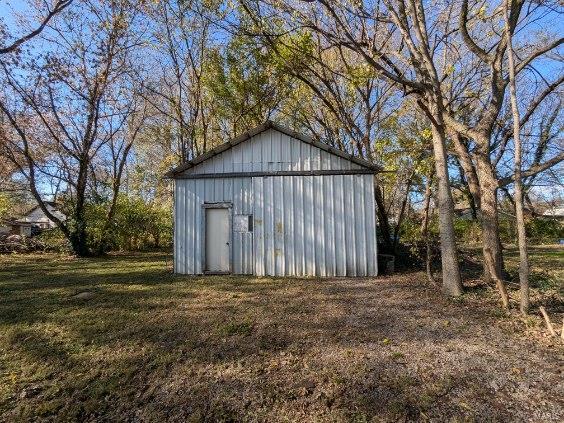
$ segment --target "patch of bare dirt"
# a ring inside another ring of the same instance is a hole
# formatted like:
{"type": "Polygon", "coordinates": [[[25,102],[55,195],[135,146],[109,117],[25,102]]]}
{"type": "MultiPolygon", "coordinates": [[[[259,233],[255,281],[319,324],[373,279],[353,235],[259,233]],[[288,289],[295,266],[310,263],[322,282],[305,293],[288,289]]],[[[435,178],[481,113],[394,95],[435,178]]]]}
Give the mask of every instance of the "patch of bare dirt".
{"type": "Polygon", "coordinates": [[[387,279],[294,281],[250,282],[238,287],[211,287],[194,305],[208,324],[181,359],[171,367],[166,377],[143,381],[136,418],[150,420],[164,414],[172,420],[340,421],[359,420],[428,420],[527,421],[564,422],[562,351],[558,344],[546,345],[508,329],[494,305],[477,301],[451,302],[421,282],[421,274],[407,274],[387,279]],[[213,332],[218,323],[221,330],[213,332]]]}

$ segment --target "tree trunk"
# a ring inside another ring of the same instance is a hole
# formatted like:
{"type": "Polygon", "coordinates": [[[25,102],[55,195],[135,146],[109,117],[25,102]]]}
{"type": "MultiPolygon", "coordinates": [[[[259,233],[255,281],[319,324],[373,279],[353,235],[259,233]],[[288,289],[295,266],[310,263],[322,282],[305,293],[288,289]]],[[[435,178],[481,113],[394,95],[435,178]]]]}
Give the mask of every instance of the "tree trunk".
{"type": "Polygon", "coordinates": [[[428,281],[432,284],[436,284],[436,281],[433,275],[432,270],[431,264],[432,256],[429,233],[430,208],[432,191],[431,189],[433,176],[433,172],[430,172],[427,178],[425,189],[424,204],[423,209],[424,213],[422,225],[421,230],[423,238],[425,243],[426,249],[426,272],[428,281]]]}
{"type": "Polygon", "coordinates": [[[484,265],[484,277],[486,281],[495,281],[497,287],[500,293],[503,306],[509,308],[509,300],[503,277],[503,264],[499,232],[497,205],[497,184],[490,166],[482,160],[478,160],[478,175],[480,180],[481,196],[481,211],[480,215],[482,226],[482,238],[484,265]]]}
{"type": "MultiPolygon", "coordinates": [[[[453,131],[451,135],[461,167],[464,171],[468,185],[476,206],[480,212],[478,216],[482,227],[482,235],[484,280],[489,283],[495,281],[501,295],[504,306],[508,305],[508,298],[503,279],[505,273],[501,242],[499,232],[497,201],[497,181],[493,172],[492,167],[484,147],[480,154],[475,154],[476,164],[476,169],[461,137],[457,132],[453,131]],[[492,268],[497,269],[492,272],[492,268]]],[[[489,146],[489,137],[477,140],[481,146],[489,146]]]]}
{"type": "MultiPolygon", "coordinates": [[[[91,254],[88,248],[87,238],[86,223],[85,208],[88,164],[88,160],[84,158],[79,161],[79,165],[76,189],[76,201],[74,213],[74,220],[70,235],[70,240],[73,251],[78,257],[85,257],[91,254]]],[[[87,156],[85,153],[83,157],[87,156]]]]}
{"type": "Polygon", "coordinates": [[[415,172],[415,169],[413,169],[408,179],[406,185],[406,190],[404,198],[401,206],[399,215],[397,219],[397,222],[394,229],[393,242],[393,254],[397,255],[399,243],[399,233],[404,217],[407,204],[409,199],[409,195],[415,172]]]}
{"type": "MultiPolygon", "coordinates": [[[[454,211],[453,201],[449,181],[444,127],[439,123],[435,121],[432,125],[433,143],[433,149],[435,160],[435,167],[437,178],[438,200],[439,223],[441,246],[442,278],[443,282],[443,290],[447,295],[456,296],[463,294],[463,288],[459,268],[453,221],[454,211]]],[[[434,116],[440,116],[440,113],[433,113],[434,116]]]]}
{"type": "MultiPolygon", "coordinates": [[[[86,257],[90,255],[90,252],[88,248],[86,226],[83,215],[79,222],[78,219],[75,223],[75,228],[71,233],[70,238],[71,246],[75,255],[79,257],[86,257]]],[[[77,216],[75,213],[75,220],[77,216]]]]}
{"type": "Polygon", "coordinates": [[[505,22],[505,34],[507,41],[510,94],[513,124],[514,153],[515,185],[515,201],[516,219],[520,260],[519,272],[520,290],[520,309],[523,314],[527,314],[529,309],[529,268],[524,214],[523,207],[523,190],[521,170],[522,158],[520,134],[520,116],[517,101],[514,55],[512,45],[512,35],[510,30],[509,15],[509,1],[505,0],[504,14],[505,22]]]}
{"type": "Polygon", "coordinates": [[[459,165],[463,171],[466,184],[473,200],[474,208],[479,209],[481,201],[480,194],[479,181],[469,152],[460,134],[452,129],[449,133],[449,135],[453,141],[459,165]]]}
{"type": "Polygon", "coordinates": [[[377,206],[378,222],[382,240],[384,244],[384,248],[386,253],[393,254],[393,244],[391,238],[391,231],[387,213],[384,200],[381,193],[379,186],[375,183],[374,190],[375,194],[375,198],[377,206]]]}
{"type": "Polygon", "coordinates": [[[490,134],[481,138],[476,140],[479,144],[481,148],[481,154],[475,154],[474,158],[476,162],[475,166],[462,136],[452,128],[449,133],[452,138],[458,160],[464,172],[467,184],[474,201],[474,207],[481,212],[477,215],[482,225],[482,230],[484,227],[484,221],[488,228],[488,234],[492,239],[483,240],[484,261],[483,265],[485,281],[489,283],[495,280],[495,275],[492,276],[487,263],[489,259],[493,260],[498,271],[498,275],[502,280],[505,273],[501,242],[499,234],[497,203],[496,191],[497,187],[497,181],[493,172],[491,163],[489,157],[489,144],[490,134]],[[488,197],[489,204],[485,207],[492,211],[493,215],[482,218],[482,192],[484,191],[494,197],[488,197]],[[486,249],[494,253],[488,260],[485,253],[486,249]],[[493,238],[497,238],[497,246],[493,246],[493,238]]]}

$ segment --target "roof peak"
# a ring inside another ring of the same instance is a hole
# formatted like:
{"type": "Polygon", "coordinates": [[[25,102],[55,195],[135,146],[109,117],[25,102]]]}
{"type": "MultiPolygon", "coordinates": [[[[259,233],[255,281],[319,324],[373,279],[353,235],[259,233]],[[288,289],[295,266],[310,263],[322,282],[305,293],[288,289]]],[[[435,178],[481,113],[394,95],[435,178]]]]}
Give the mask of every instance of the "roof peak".
{"type": "Polygon", "coordinates": [[[271,120],[267,120],[262,124],[248,130],[236,137],[182,164],[174,168],[165,174],[165,178],[174,178],[179,174],[219,154],[268,130],[272,129],[311,145],[338,156],[369,169],[377,171],[381,170],[378,166],[363,159],[354,156],[348,153],[322,142],[318,141],[307,135],[299,133],[285,126],[279,124],[271,120]]]}

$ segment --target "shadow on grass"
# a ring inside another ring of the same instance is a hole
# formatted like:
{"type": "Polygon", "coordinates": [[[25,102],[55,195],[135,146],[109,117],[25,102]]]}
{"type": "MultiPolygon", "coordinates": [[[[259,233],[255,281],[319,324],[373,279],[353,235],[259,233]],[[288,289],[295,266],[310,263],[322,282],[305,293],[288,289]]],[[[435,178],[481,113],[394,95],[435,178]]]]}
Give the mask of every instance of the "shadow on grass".
{"type": "MultiPolygon", "coordinates": [[[[9,362],[3,375],[17,374],[20,381],[10,384],[11,388],[0,392],[0,416],[32,419],[40,415],[62,419],[175,420],[243,420],[251,414],[258,421],[272,415],[269,410],[278,410],[297,418],[300,410],[322,410],[322,415],[348,419],[390,418],[417,419],[424,413],[432,416],[438,403],[446,402],[453,415],[468,415],[445,397],[456,386],[467,386],[466,377],[472,371],[471,364],[461,365],[444,378],[412,374],[401,361],[404,354],[391,350],[404,345],[443,348],[453,343],[470,344],[475,341],[475,333],[464,330],[465,320],[484,320],[483,310],[457,305],[437,297],[436,292],[421,282],[424,275],[404,273],[396,278],[378,279],[302,280],[243,277],[188,277],[172,275],[165,267],[165,255],[153,254],[78,260],[56,260],[43,258],[37,262],[12,261],[0,271],[0,345],[8,352],[9,362]],[[40,386],[40,394],[19,400],[19,392],[32,382],[40,386]],[[93,292],[93,297],[85,301],[72,297],[80,291],[93,292]],[[347,355],[356,349],[363,352],[357,355],[347,355]]],[[[492,391],[484,388],[482,402],[499,408],[492,391]]],[[[492,360],[498,359],[495,351],[484,352],[492,360]]],[[[509,418],[504,408],[495,417],[509,418]]]]}

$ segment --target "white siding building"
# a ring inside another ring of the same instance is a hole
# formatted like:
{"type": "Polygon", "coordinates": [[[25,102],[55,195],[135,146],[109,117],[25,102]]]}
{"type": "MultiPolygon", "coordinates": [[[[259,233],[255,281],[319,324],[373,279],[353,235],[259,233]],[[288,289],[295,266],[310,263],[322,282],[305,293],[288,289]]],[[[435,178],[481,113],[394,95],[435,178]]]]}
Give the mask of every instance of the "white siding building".
{"type": "Polygon", "coordinates": [[[377,252],[374,189],[373,179],[378,167],[273,123],[268,122],[172,170],[166,175],[174,180],[174,271],[183,274],[223,273],[283,276],[372,276],[377,275],[377,252]]]}
{"type": "MultiPolygon", "coordinates": [[[[40,231],[46,229],[51,229],[56,227],[56,224],[50,219],[47,216],[39,206],[35,206],[21,218],[7,222],[7,226],[0,227],[0,234],[4,234],[9,233],[24,236],[31,236],[37,233],[36,230],[40,231]]],[[[57,203],[49,201],[46,201],[45,205],[49,212],[62,221],[66,220],[66,216],[63,213],[59,211],[57,203]]]]}
{"type": "MultiPolygon", "coordinates": [[[[35,206],[23,217],[17,220],[18,223],[28,223],[32,225],[36,226],[42,229],[51,229],[56,227],[56,224],[50,219],[47,216],[39,206],[35,206]]],[[[54,216],[63,221],[66,220],[66,216],[61,212],[60,212],[56,203],[50,201],[46,201],[45,205],[48,211],[54,215],[54,216]]]]}

